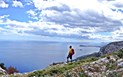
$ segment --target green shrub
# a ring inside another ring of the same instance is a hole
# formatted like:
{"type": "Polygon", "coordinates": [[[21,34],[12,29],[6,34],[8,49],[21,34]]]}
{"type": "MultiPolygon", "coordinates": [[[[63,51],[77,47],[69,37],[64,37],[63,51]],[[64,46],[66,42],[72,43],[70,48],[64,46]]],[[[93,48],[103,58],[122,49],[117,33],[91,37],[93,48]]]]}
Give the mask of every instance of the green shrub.
{"type": "MultiPolygon", "coordinates": [[[[39,71],[34,72],[29,74],[28,77],[34,77],[32,76],[38,77],[49,76],[49,77],[57,75],[60,75],[76,67],[81,66],[86,63],[91,62],[99,59],[96,57],[87,57],[89,58],[78,60],[78,61],[67,63],[69,64],[59,65],[57,67],[57,65],[46,68],[45,70],[39,71]]],[[[81,76],[79,77],[83,77],[84,74],[82,73],[78,74],[81,76]]],[[[67,72],[66,77],[71,77],[67,72]]],[[[85,77],[85,76],[84,75],[84,77],[85,77]]]]}
{"type": "Polygon", "coordinates": [[[68,71],[66,74],[66,77],[71,77],[73,76],[69,75],[68,71]]]}
{"type": "Polygon", "coordinates": [[[108,77],[122,77],[122,74],[121,73],[113,72],[114,73],[110,73],[109,72],[108,77]]]}
{"type": "Polygon", "coordinates": [[[85,61],[86,62],[92,62],[98,60],[98,58],[96,57],[88,57],[90,58],[86,58],[85,61]]]}
{"type": "Polygon", "coordinates": [[[80,72],[79,75],[79,77],[88,77],[82,72],[80,72]]]}
{"type": "Polygon", "coordinates": [[[107,63],[106,66],[108,70],[115,70],[117,67],[116,63],[115,63],[109,62],[111,63],[107,63]]]}
{"type": "Polygon", "coordinates": [[[35,72],[29,74],[28,77],[35,77],[33,76],[38,77],[42,76],[43,70],[39,71],[35,71],[35,72]]]}
{"type": "Polygon", "coordinates": [[[122,49],[118,51],[113,53],[114,54],[118,56],[119,58],[123,58],[123,50],[122,49]]]}

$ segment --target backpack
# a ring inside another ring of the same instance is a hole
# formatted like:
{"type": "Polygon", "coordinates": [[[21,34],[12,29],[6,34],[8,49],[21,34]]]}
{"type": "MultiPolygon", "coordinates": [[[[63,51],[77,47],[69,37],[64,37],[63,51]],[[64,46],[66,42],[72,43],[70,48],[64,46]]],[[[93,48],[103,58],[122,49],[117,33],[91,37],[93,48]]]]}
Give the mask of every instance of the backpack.
{"type": "Polygon", "coordinates": [[[72,55],[76,54],[75,53],[73,48],[72,51],[72,55]]]}

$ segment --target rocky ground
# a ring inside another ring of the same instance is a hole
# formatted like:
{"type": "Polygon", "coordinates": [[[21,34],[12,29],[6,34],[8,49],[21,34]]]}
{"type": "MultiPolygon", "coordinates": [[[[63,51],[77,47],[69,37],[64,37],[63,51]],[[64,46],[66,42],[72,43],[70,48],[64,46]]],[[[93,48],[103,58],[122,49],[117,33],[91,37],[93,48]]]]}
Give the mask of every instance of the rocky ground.
{"type": "Polygon", "coordinates": [[[122,77],[123,75],[123,59],[118,58],[116,55],[111,55],[111,56],[99,59],[100,60],[95,61],[83,66],[82,67],[83,70],[86,75],[92,77],[122,77]]]}
{"type": "Polygon", "coordinates": [[[121,50],[115,53],[107,54],[103,56],[96,58],[98,57],[91,57],[84,59],[68,63],[61,62],[59,63],[54,63],[46,68],[47,69],[35,71],[28,73],[22,74],[18,73],[10,75],[6,74],[6,71],[0,68],[0,73],[2,74],[1,77],[123,77],[123,50],[121,50]]]}
{"type": "Polygon", "coordinates": [[[112,55],[107,57],[101,58],[99,60],[92,62],[89,63],[78,67],[74,68],[71,70],[63,74],[61,77],[67,77],[65,76],[76,77],[123,77],[123,59],[120,58],[115,55],[112,55]]]}

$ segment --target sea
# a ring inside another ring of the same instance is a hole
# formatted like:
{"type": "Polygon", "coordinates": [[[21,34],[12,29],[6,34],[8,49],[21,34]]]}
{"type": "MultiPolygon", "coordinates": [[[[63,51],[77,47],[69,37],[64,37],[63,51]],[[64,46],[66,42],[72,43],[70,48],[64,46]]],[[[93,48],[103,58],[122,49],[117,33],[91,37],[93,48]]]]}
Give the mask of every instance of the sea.
{"type": "Polygon", "coordinates": [[[76,59],[78,57],[89,54],[96,52],[98,52],[100,48],[99,47],[91,46],[79,46],[84,43],[77,43],[73,42],[75,43],[67,42],[52,42],[36,41],[0,41],[0,63],[4,63],[6,67],[14,66],[12,67],[14,67],[22,73],[29,72],[36,70],[40,70],[45,68],[49,66],[51,64],[55,62],[55,63],[58,62],[66,62],[66,59],[68,52],[70,44],[74,49],[75,51],[75,56],[74,54],[73,59],[76,59]]]}

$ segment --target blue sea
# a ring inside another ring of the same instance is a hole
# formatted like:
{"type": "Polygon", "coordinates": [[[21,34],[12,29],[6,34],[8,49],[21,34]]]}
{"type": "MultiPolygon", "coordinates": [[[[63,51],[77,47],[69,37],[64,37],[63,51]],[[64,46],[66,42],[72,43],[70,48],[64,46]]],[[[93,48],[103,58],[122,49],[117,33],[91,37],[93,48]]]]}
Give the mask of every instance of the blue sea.
{"type": "Polygon", "coordinates": [[[75,51],[75,55],[73,57],[74,59],[80,56],[86,55],[94,52],[98,52],[100,48],[98,47],[81,47],[79,46],[83,43],[72,43],[68,42],[70,43],[60,42],[47,42],[31,41],[0,41],[0,63],[4,63],[6,67],[13,66],[17,68],[15,69],[18,69],[20,73],[28,72],[36,70],[38,70],[46,68],[48,65],[53,63],[54,62],[63,62],[61,61],[65,62],[66,61],[66,57],[68,53],[69,46],[72,45],[75,51]]]}

